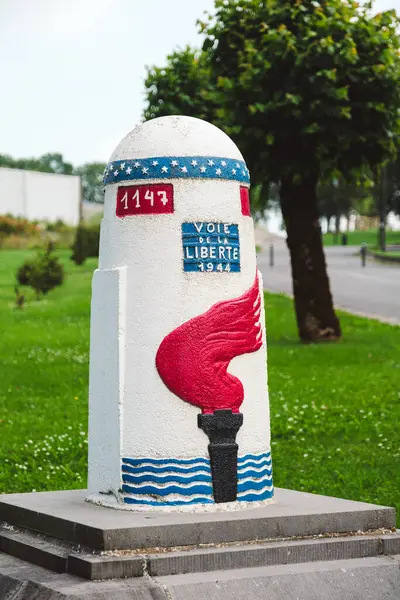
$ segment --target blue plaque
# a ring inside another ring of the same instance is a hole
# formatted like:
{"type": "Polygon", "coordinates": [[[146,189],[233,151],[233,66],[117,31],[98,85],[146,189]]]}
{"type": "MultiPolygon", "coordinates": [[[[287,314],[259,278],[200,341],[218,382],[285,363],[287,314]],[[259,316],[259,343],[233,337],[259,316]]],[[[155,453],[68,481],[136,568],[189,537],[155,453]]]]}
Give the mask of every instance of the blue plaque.
{"type": "Polygon", "coordinates": [[[238,225],[218,222],[187,222],[182,224],[183,262],[184,272],[240,272],[240,249],[238,225]]]}

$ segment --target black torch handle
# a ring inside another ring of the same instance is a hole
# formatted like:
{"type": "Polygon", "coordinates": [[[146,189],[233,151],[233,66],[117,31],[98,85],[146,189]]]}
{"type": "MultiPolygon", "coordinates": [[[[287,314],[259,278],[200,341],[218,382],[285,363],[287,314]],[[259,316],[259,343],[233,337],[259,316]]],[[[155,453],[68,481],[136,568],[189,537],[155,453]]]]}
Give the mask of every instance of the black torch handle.
{"type": "Polygon", "coordinates": [[[237,500],[237,484],[238,480],[237,469],[238,444],[236,442],[236,436],[243,422],[243,415],[240,413],[234,413],[229,409],[217,410],[211,414],[198,414],[198,425],[207,435],[210,442],[208,446],[210,458],[213,486],[214,499],[216,503],[231,502],[237,500]]]}

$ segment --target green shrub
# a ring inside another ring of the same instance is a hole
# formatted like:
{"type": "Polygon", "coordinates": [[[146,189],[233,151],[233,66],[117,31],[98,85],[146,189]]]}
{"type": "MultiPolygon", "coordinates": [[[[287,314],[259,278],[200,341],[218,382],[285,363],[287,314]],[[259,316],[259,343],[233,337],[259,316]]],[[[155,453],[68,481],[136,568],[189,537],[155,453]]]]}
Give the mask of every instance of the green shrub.
{"type": "Polygon", "coordinates": [[[77,266],[83,264],[88,256],[87,251],[87,245],[85,236],[85,232],[83,227],[79,226],[76,231],[75,239],[71,249],[73,250],[71,258],[77,266]]]}
{"type": "Polygon", "coordinates": [[[26,261],[26,262],[22,264],[19,268],[17,272],[17,280],[19,284],[25,286],[29,286],[31,281],[35,266],[33,262],[26,261]]]}
{"type": "Polygon", "coordinates": [[[58,219],[54,222],[47,222],[44,224],[45,230],[49,232],[64,233],[62,232],[73,230],[73,228],[67,224],[61,219],[58,219]]]}
{"type": "Polygon", "coordinates": [[[88,248],[88,257],[92,257],[94,258],[99,256],[99,251],[100,231],[100,227],[96,226],[97,227],[90,227],[86,229],[87,242],[88,248]]]}
{"type": "Polygon", "coordinates": [[[100,230],[98,226],[92,227],[81,226],[77,227],[75,239],[71,249],[73,252],[71,258],[77,265],[83,264],[88,257],[98,257],[99,251],[99,246],[100,230]]]}
{"type": "Polygon", "coordinates": [[[42,294],[46,294],[53,288],[62,284],[64,280],[64,271],[63,267],[59,262],[58,257],[53,254],[55,248],[54,243],[49,241],[44,249],[38,249],[36,255],[33,259],[27,261],[17,270],[17,280],[20,285],[26,285],[31,287],[35,290],[37,298],[42,294]]]}

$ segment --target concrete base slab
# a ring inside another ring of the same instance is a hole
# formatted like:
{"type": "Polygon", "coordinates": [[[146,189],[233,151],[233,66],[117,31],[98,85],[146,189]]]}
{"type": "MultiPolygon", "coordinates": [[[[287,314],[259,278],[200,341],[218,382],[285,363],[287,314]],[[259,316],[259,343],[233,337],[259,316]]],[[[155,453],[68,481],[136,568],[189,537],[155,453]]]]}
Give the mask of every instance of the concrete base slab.
{"type": "Polygon", "coordinates": [[[182,576],[173,576],[157,579],[168,590],[169,600],[340,600],[400,600],[400,559],[382,557],[336,561],[332,563],[322,562],[247,569],[182,576]]]}
{"type": "Polygon", "coordinates": [[[198,574],[178,575],[160,578],[147,577],[139,580],[135,579],[101,582],[88,582],[72,576],[51,573],[39,567],[33,567],[17,559],[0,555],[0,600],[266,600],[351,600],[400,600],[400,557],[387,557],[356,559],[343,561],[310,563],[295,565],[285,565],[198,574]]]}
{"type": "Polygon", "coordinates": [[[228,570],[234,568],[256,567],[266,565],[301,563],[319,561],[330,561],[400,553],[400,532],[381,531],[365,532],[361,535],[325,535],[312,538],[258,541],[239,542],[213,545],[205,547],[170,548],[160,552],[159,548],[145,551],[139,550],[100,552],[82,548],[78,548],[64,542],[25,530],[11,530],[0,526],[0,551],[38,566],[61,573],[67,573],[91,580],[100,580],[142,577],[145,572],[153,576],[164,576],[185,573],[228,570]]]}
{"type": "Polygon", "coordinates": [[[0,496],[0,521],[98,550],[164,547],[220,543],[282,537],[304,536],[332,532],[362,531],[383,528],[389,529],[395,526],[395,509],[387,507],[282,489],[276,489],[276,504],[253,509],[212,513],[166,513],[122,512],[84,502],[87,495],[86,490],[5,495],[0,496]]]}
{"type": "Polygon", "coordinates": [[[400,559],[400,532],[394,531],[395,511],[391,508],[284,490],[277,490],[277,504],[227,513],[126,513],[85,503],[86,491],[12,495],[0,497],[0,576],[0,600],[266,600],[400,600],[400,559]]]}

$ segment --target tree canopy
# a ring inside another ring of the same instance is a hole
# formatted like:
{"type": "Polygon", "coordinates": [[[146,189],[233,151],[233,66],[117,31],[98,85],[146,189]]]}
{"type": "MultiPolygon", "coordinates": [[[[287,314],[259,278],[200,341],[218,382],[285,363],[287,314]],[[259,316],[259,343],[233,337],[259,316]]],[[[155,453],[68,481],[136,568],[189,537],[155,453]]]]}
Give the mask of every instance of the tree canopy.
{"type": "Polygon", "coordinates": [[[94,163],[87,163],[74,169],[74,174],[81,176],[83,196],[85,201],[95,203],[101,203],[104,201],[104,197],[102,180],[105,167],[105,163],[94,163]]]}
{"type": "Polygon", "coordinates": [[[73,165],[64,161],[63,156],[59,153],[47,153],[37,158],[27,158],[15,159],[8,155],[0,154],[0,167],[4,167],[36,171],[69,175],[73,174],[73,165]]]}
{"type": "Polygon", "coordinates": [[[168,57],[167,67],[150,67],[146,81],[147,97],[146,118],[177,113],[206,118],[222,128],[236,141],[249,167],[256,193],[253,197],[258,209],[270,195],[271,183],[277,184],[291,258],[296,314],[301,339],[308,341],[340,338],[340,326],[334,312],[321,239],[317,191],[318,184],[340,175],[344,180],[367,171],[377,174],[381,165],[395,157],[400,131],[400,43],[398,32],[399,21],[394,10],[372,15],[370,3],[360,5],[354,0],[215,0],[215,12],[198,24],[205,37],[202,53],[187,48],[168,57]]]}
{"type": "Polygon", "coordinates": [[[345,174],[355,168],[366,166],[373,167],[394,156],[396,137],[399,133],[400,79],[399,40],[396,28],[400,25],[394,10],[371,16],[369,4],[360,5],[353,0],[332,0],[321,2],[314,0],[269,0],[261,3],[257,0],[215,0],[215,13],[210,20],[201,23],[201,29],[206,35],[204,46],[217,86],[213,98],[219,107],[217,116],[227,124],[228,131],[240,142],[240,146],[258,179],[267,176],[278,182],[284,177],[299,177],[305,173],[337,169],[345,174]]]}
{"type": "Polygon", "coordinates": [[[209,96],[211,89],[211,73],[207,63],[207,57],[205,53],[188,47],[178,50],[167,56],[167,65],[163,67],[152,66],[147,68],[147,76],[145,81],[147,106],[144,112],[145,120],[173,114],[193,116],[207,120],[213,121],[213,104],[209,96]]]}

